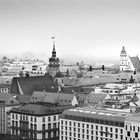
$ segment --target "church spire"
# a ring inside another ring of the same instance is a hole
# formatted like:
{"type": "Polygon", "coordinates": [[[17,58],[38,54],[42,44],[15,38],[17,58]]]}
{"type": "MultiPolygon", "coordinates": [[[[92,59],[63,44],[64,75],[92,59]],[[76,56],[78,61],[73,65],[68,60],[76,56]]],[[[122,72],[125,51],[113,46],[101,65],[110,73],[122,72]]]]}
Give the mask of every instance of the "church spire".
{"type": "Polygon", "coordinates": [[[53,46],[52,57],[56,57],[56,53],[55,46],[55,37],[53,36],[52,38],[53,42],[53,46]]]}

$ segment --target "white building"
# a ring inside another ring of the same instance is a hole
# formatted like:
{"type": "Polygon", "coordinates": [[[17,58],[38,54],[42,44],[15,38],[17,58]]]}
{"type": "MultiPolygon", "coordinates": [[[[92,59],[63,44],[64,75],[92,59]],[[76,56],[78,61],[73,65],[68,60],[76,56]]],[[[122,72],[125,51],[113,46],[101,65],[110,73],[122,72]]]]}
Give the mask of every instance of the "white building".
{"type": "Polygon", "coordinates": [[[122,50],[120,56],[120,71],[138,71],[139,73],[140,69],[140,61],[138,57],[139,56],[134,57],[130,57],[127,53],[124,46],[123,45],[122,50]]]}
{"type": "Polygon", "coordinates": [[[52,107],[50,108],[44,105],[30,104],[17,108],[15,108],[11,110],[10,114],[11,118],[11,135],[21,138],[29,139],[44,140],[44,139],[49,140],[58,140],[59,138],[59,117],[63,110],[69,108],[67,105],[67,107],[65,106],[52,107]]]}
{"type": "Polygon", "coordinates": [[[65,110],[62,114],[60,121],[60,140],[124,140],[124,133],[125,135],[124,129],[125,117],[126,113],[121,112],[117,111],[112,111],[100,109],[96,109],[91,107],[85,107],[81,108],[78,108],[65,110]]]}
{"type": "Polygon", "coordinates": [[[11,94],[7,93],[0,93],[0,133],[3,134],[10,134],[10,122],[9,111],[14,107],[19,107],[20,104],[13,98],[11,94]]]}
{"type": "Polygon", "coordinates": [[[84,108],[79,108],[69,109],[64,111],[61,116],[60,123],[60,140],[140,140],[140,113],[131,113],[127,111],[118,110],[114,109],[105,109],[89,107],[82,107],[84,108]]]}

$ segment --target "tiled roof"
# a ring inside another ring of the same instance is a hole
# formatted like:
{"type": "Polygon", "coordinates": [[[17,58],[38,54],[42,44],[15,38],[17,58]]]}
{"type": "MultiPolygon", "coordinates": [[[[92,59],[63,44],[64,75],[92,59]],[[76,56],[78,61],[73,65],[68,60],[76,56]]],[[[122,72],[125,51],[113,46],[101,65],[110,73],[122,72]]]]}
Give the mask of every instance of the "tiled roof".
{"type": "Polygon", "coordinates": [[[7,83],[3,84],[0,84],[0,88],[10,88],[11,86],[11,84],[5,84],[7,83]]]}
{"type": "Polygon", "coordinates": [[[103,103],[105,100],[108,94],[104,93],[89,93],[89,94],[86,99],[86,102],[90,104],[94,104],[94,105],[99,103],[103,103]]]}
{"type": "Polygon", "coordinates": [[[11,90],[10,92],[13,94],[21,94],[21,92],[25,95],[32,95],[33,91],[42,91],[44,90],[50,92],[57,92],[58,90],[58,85],[50,75],[47,74],[43,76],[26,77],[14,77],[12,81],[11,90]]]}
{"type": "Polygon", "coordinates": [[[16,100],[20,103],[25,103],[26,104],[30,102],[31,98],[31,96],[29,95],[17,95],[16,100]]]}
{"type": "Polygon", "coordinates": [[[136,71],[140,72],[140,61],[138,57],[138,56],[134,57],[130,57],[130,59],[133,65],[136,70],[136,71]]]}
{"type": "Polygon", "coordinates": [[[98,74],[95,75],[91,78],[87,78],[71,79],[65,79],[64,81],[64,85],[67,86],[77,86],[81,87],[79,86],[95,85],[110,83],[116,83],[120,82],[124,79],[126,79],[126,82],[130,80],[130,78],[131,74],[124,73],[121,73],[117,74],[100,74],[96,75],[98,74]]]}
{"type": "Polygon", "coordinates": [[[25,114],[37,116],[44,116],[56,114],[61,114],[64,110],[73,107],[71,106],[64,106],[52,107],[48,107],[43,105],[33,104],[29,104],[18,108],[14,108],[10,111],[12,112],[21,114],[25,114]]]}
{"type": "Polygon", "coordinates": [[[58,93],[42,92],[35,91],[32,96],[31,99],[32,102],[42,102],[46,103],[44,102],[49,103],[62,105],[66,105],[71,104],[72,100],[74,96],[74,94],[70,94],[58,93]]]}
{"type": "Polygon", "coordinates": [[[7,93],[0,93],[0,105],[4,105],[8,106],[12,105],[10,106],[19,105],[19,103],[11,94],[7,93]]]}

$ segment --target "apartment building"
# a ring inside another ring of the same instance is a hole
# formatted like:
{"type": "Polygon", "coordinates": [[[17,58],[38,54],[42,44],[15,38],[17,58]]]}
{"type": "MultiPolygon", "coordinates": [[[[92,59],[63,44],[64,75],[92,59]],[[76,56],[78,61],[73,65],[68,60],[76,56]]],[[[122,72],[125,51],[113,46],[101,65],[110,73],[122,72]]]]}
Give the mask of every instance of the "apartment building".
{"type": "Polygon", "coordinates": [[[125,121],[125,140],[140,140],[140,113],[135,113],[135,114],[128,116],[125,121]]]}
{"type": "Polygon", "coordinates": [[[127,113],[125,113],[117,111],[113,111],[102,109],[97,109],[90,107],[85,107],[81,108],[78,108],[65,110],[62,114],[60,121],[60,140],[104,140],[116,140],[114,139],[120,140],[124,140],[124,135],[125,133],[124,128],[125,118],[127,113]]]}
{"type": "Polygon", "coordinates": [[[11,119],[11,134],[14,136],[18,137],[18,138],[42,140],[58,140],[59,138],[59,117],[62,112],[66,109],[71,108],[68,106],[64,106],[50,107],[52,108],[43,105],[33,104],[29,104],[18,108],[12,109],[10,113],[11,119]]]}
{"type": "Polygon", "coordinates": [[[0,134],[10,134],[10,122],[9,111],[14,107],[19,107],[20,104],[18,103],[16,99],[13,98],[11,94],[7,93],[0,93],[0,134]]]}

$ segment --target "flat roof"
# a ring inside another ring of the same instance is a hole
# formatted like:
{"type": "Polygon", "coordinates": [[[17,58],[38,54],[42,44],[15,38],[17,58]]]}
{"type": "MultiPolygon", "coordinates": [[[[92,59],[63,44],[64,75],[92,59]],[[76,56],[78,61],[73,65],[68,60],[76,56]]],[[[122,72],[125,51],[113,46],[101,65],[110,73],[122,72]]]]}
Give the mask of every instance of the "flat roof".
{"type": "Polygon", "coordinates": [[[124,112],[116,110],[109,110],[102,108],[95,108],[91,106],[92,107],[86,106],[88,107],[81,107],[65,110],[63,113],[63,115],[67,115],[80,117],[93,118],[103,120],[109,120],[113,121],[124,122],[127,116],[127,115],[131,114],[127,112],[124,112]]]}

